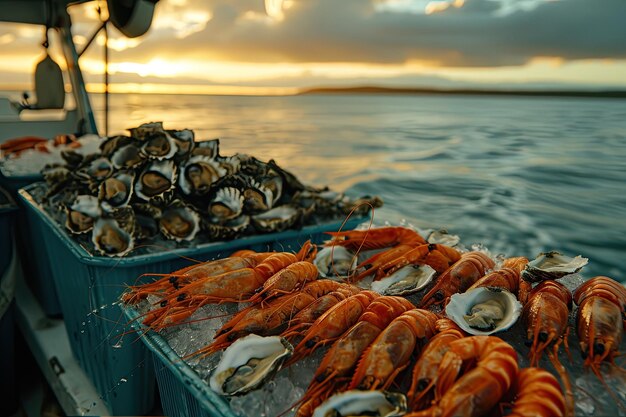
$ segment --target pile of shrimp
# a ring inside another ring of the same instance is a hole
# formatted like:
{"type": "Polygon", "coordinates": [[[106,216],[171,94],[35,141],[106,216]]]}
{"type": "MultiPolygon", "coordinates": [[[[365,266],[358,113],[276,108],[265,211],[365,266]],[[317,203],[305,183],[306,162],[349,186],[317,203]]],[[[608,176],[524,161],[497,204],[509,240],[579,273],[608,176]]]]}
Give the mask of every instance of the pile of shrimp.
{"type": "MultiPolygon", "coordinates": [[[[352,274],[342,279],[323,279],[313,262],[319,247],[307,242],[298,253],[238,251],[227,258],[198,264],[162,276],[149,284],[133,286],[121,297],[124,303],[131,305],[151,300],[151,310],[139,318],[147,329],[158,331],[184,323],[202,307],[209,304],[237,303],[242,307],[217,332],[211,343],[188,357],[206,357],[223,351],[245,335],[282,336],[293,345],[293,354],[282,366],[287,368],[318,350],[325,352],[304,395],[287,409],[299,417],[315,415],[316,409],[339,393],[374,390],[399,392],[405,396],[405,404],[392,415],[423,416],[573,416],[575,412],[575,390],[560,357],[561,346],[572,362],[569,346],[571,321],[575,322],[578,345],[586,367],[604,384],[604,371],[625,375],[616,362],[626,324],[626,287],[607,277],[596,277],[584,282],[573,293],[558,280],[550,279],[537,283],[526,281],[523,273],[529,261],[524,257],[497,259],[483,251],[469,251],[429,242],[412,228],[382,227],[370,230],[333,233],[326,246],[342,246],[355,251],[377,249],[377,253],[360,262],[352,274]],[[500,336],[469,336],[442,311],[451,296],[479,285],[513,292],[523,306],[520,322],[500,336]],[[383,279],[406,265],[428,265],[436,271],[436,279],[415,298],[379,294],[361,283],[364,278],[383,279]],[[521,333],[528,349],[524,358],[505,340],[511,332],[521,333]]],[[[623,400],[607,385],[607,389],[621,410],[625,410],[623,400]]]]}

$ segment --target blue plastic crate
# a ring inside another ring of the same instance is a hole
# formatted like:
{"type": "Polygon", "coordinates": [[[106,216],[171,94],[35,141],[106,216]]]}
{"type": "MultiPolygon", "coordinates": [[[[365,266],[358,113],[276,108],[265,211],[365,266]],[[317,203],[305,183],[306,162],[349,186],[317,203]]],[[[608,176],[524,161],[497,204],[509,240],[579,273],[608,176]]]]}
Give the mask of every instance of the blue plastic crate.
{"type": "MultiPolygon", "coordinates": [[[[70,237],[65,231],[33,198],[29,192],[36,184],[20,190],[19,194],[29,213],[31,226],[39,232],[38,240],[45,243],[50,266],[50,275],[58,293],[72,349],[81,366],[93,381],[104,401],[108,403],[113,414],[144,414],[151,409],[153,398],[154,371],[146,348],[140,343],[126,343],[120,348],[113,348],[125,326],[118,309],[111,307],[125,289],[125,284],[134,282],[143,273],[167,273],[188,266],[190,262],[182,257],[204,261],[224,257],[239,249],[251,249],[257,251],[297,251],[307,239],[317,243],[327,238],[324,232],[337,230],[343,225],[341,221],[327,223],[278,233],[249,236],[228,242],[217,242],[163,252],[119,258],[94,256],[70,237]]],[[[364,221],[363,217],[350,219],[343,228],[350,229],[364,221]]]]}
{"type": "MultiPolygon", "coordinates": [[[[144,345],[151,351],[164,415],[171,417],[237,417],[231,410],[229,403],[221,396],[214,392],[180,357],[160,335],[154,332],[142,333],[141,339],[144,345]]],[[[139,316],[137,312],[133,307],[126,307],[122,305],[121,307],[126,317],[130,320],[135,320],[132,326],[138,330],[145,330],[145,326],[135,319],[139,316]]]]}
{"type": "MultiPolygon", "coordinates": [[[[3,394],[3,399],[0,403],[0,415],[10,415],[17,411],[17,393],[15,389],[16,383],[15,373],[14,342],[14,302],[11,294],[0,293],[0,376],[0,390],[3,394]]],[[[5,276],[15,252],[13,245],[13,222],[17,207],[8,192],[0,187],[0,285],[7,279],[12,277],[5,276]]]]}
{"type": "MultiPolygon", "coordinates": [[[[49,277],[50,265],[46,252],[45,243],[37,239],[39,233],[33,225],[29,214],[24,210],[19,210],[14,220],[20,233],[15,236],[15,240],[26,280],[33,293],[38,300],[43,310],[49,317],[61,317],[61,309],[53,282],[49,277]]],[[[14,176],[5,176],[0,169],[0,186],[4,187],[12,196],[16,196],[19,189],[42,180],[42,176],[38,174],[14,176]]]]}

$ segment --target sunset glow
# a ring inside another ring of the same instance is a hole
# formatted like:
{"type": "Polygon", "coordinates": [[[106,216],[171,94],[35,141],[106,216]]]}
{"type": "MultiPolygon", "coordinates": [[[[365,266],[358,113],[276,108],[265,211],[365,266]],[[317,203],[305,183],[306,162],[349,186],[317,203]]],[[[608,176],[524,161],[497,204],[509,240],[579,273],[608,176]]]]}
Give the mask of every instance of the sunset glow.
{"type": "MultiPolygon", "coordinates": [[[[626,37],[626,29],[616,18],[625,7],[624,2],[606,0],[606,9],[585,8],[584,0],[471,0],[374,0],[358,2],[332,2],[324,0],[264,0],[226,3],[209,0],[162,0],[157,5],[150,32],[138,38],[128,39],[112,28],[109,32],[109,68],[111,91],[170,91],[174,84],[179,91],[215,91],[219,94],[294,91],[319,86],[353,86],[372,85],[427,88],[626,88],[626,53],[622,44],[614,41],[626,37]],[[592,31],[581,30],[580,23],[583,19],[596,28],[592,31]],[[528,22],[536,22],[536,29],[530,30],[528,22]]],[[[41,44],[44,29],[30,25],[1,23],[0,28],[0,88],[11,89],[30,84],[34,66],[43,55],[41,44]]],[[[81,49],[99,22],[95,1],[71,7],[75,43],[81,49]]],[[[104,69],[103,52],[104,37],[100,36],[79,61],[92,92],[98,90],[104,69]]],[[[64,63],[53,35],[50,53],[63,69],[64,63]]]]}

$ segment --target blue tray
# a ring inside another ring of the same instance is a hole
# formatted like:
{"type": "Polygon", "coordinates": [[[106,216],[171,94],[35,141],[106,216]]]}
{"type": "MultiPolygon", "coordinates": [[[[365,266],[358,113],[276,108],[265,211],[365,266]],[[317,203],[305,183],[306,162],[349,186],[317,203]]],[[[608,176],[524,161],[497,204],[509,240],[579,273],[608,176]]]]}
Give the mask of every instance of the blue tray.
{"type": "MultiPolygon", "coordinates": [[[[157,273],[167,273],[188,266],[190,262],[182,256],[203,261],[224,257],[239,249],[251,249],[257,251],[297,251],[306,240],[310,239],[316,244],[327,238],[324,232],[338,230],[341,225],[340,221],[277,233],[250,236],[228,242],[218,242],[203,244],[193,248],[183,248],[164,252],[119,258],[113,258],[94,256],[70,237],[60,225],[34,200],[29,191],[38,185],[34,184],[19,191],[19,195],[29,213],[31,226],[39,231],[38,242],[44,242],[50,266],[49,274],[57,290],[73,353],[115,415],[145,414],[151,409],[153,398],[154,370],[146,349],[141,343],[128,343],[119,348],[113,348],[126,325],[118,309],[111,307],[125,289],[125,284],[132,284],[140,275],[148,272],[157,273]]],[[[364,221],[363,217],[350,219],[344,226],[347,231],[364,221]]]]}
{"type": "MultiPolygon", "coordinates": [[[[141,339],[145,346],[151,351],[164,414],[170,417],[237,417],[232,411],[228,402],[222,397],[209,388],[208,384],[201,379],[186,362],[182,361],[180,357],[161,336],[152,331],[146,333],[142,332],[141,339]]],[[[121,309],[129,320],[133,320],[133,328],[140,330],[147,329],[136,319],[139,315],[134,308],[121,305],[121,309]]]]}

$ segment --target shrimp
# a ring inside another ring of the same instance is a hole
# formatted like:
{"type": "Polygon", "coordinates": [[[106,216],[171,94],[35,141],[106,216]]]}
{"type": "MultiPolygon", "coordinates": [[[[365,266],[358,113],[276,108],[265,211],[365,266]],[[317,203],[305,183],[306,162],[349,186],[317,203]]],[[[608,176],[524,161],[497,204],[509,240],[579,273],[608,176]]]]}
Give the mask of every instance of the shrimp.
{"type": "Polygon", "coordinates": [[[338,388],[346,384],[349,380],[349,376],[364,352],[368,347],[390,322],[401,314],[408,310],[414,309],[413,305],[407,300],[401,297],[387,296],[382,296],[371,302],[357,323],[353,326],[333,344],[322,360],[306,392],[300,401],[302,404],[298,410],[297,417],[309,416],[312,410],[320,404],[338,388]]]}
{"type": "Polygon", "coordinates": [[[565,415],[566,406],[564,397],[559,384],[555,377],[549,372],[541,368],[530,367],[522,369],[518,372],[514,389],[514,393],[513,407],[507,417],[561,417],[565,415]]]}
{"type": "Polygon", "coordinates": [[[463,254],[460,259],[443,273],[438,279],[435,285],[423,298],[420,307],[427,308],[435,304],[441,304],[453,294],[460,292],[464,292],[475,282],[484,275],[487,270],[493,268],[495,264],[493,260],[485,253],[476,251],[463,254]]]}
{"type": "Polygon", "coordinates": [[[342,284],[329,280],[318,280],[305,285],[301,291],[271,300],[264,306],[256,304],[245,309],[237,314],[217,331],[214,341],[209,345],[192,354],[194,356],[198,355],[207,356],[215,352],[226,348],[239,338],[252,333],[263,336],[269,336],[278,334],[285,330],[294,314],[311,304],[319,297],[337,289],[342,284]]]}
{"type": "MultiPolygon", "coordinates": [[[[441,319],[436,322],[438,332],[424,347],[413,369],[411,386],[408,391],[407,396],[409,407],[413,410],[419,410],[425,408],[434,398],[435,390],[437,387],[437,374],[439,366],[444,355],[448,350],[451,342],[458,340],[466,336],[464,332],[451,320],[447,319],[441,319]]],[[[439,394],[436,399],[440,398],[439,394]]]]}
{"type": "Polygon", "coordinates": [[[463,416],[468,417],[481,416],[489,412],[501,399],[508,391],[514,382],[518,372],[517,353],[513,347],[499,338],[492,336],[471,336],[451,342],[448,351],[444,354],[437,376],[443,396],[433,406],[425,410],[409,413],[404,417],[440,417],[463,416]],[[475,361],[475,367],[460,375],[463,366],[475,361]]]}
{"type": "Polygon", "coordinates": [[[431,338],[436,331],[435,324],[438,318],[436,314],[427,310],[413,309],[407,311],[392,321],[378,336],[363,355],[348,388],[366,390],[387,389],[395,379],[409,364],[412,355],[423,347],[427,340],[431,338]]]}
{"type": "Polygon", "coordinates": [[[194,281],[230,272],[244,268],[253,268],[272,254],[270,251],[263,253],[248,253],[241,256],[232,256],[227,258],[210,261],[192,265],[167,274],[144,274],[140,277],[147,276],[161,276],[162,278],[153,282],[141,285],[130,286],[129,291],[122,295],[122,301],[127,304],[135,304],[149,295],[165,296],[194,281]]]}
{"type": "Polygon", "coordinates": [[[350,327],[356,323],[362,314],[373,300],[381,296],[374,291],[364,291],[347,298],[334,306],[317,319],[309,329],[304,333],[304,337],[299,344],[295,346],[293,355],[285,365],[289,366],[300,359],[307,356],[319,347],[332,343],[344,334],[350,327]]]}

